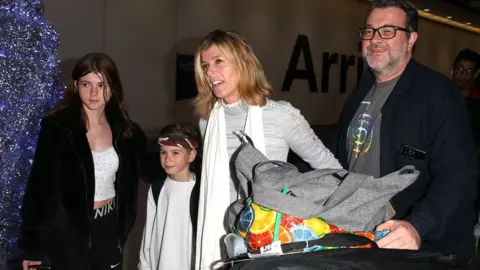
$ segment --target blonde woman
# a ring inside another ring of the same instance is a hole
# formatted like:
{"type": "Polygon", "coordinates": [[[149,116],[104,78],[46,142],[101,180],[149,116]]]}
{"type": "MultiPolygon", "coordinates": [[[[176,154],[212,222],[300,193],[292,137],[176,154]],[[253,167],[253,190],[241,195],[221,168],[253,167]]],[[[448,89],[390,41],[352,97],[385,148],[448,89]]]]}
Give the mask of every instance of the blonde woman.
{"type": "Polygon", "coordinates": [[[196,269],[210,269],[214,263],[224,259],[222,250],[221,237],[227,233],[224,223],[224,215],[227,208],[231,203],[244,195],[239,193],[238,183],[231,177],[230,166],[231,156],[240,144],[238,132],[243,131],[251,137],[255,146],[270,159],[286,161],[290,148],[314,168],[341,168],[340,164],[318,138],[300,112],[287,102],[271,100],[274,92],[266,78],[262,66],[250,46],[242,36],[234,32],[215,30],[207,35],[200,44],[195,55],[195,74],[198,92],[195,102],[197,112],[201,118],[200,127],[204,140],[204,155],[200,193],[197,239],[196,269]]]}

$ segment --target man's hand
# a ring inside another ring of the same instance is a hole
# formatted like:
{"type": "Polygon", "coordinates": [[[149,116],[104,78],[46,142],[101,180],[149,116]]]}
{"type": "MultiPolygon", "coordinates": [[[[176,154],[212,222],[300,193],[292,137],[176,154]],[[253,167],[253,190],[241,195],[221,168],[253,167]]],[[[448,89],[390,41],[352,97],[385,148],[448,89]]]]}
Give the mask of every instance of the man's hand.
{"type": "Polygon", "coordinates": [[[407,221],[395,220],[390,220],[386,222],[377,226],[376,230],[388,230],[391,232],[383,238],[378,241],[377,244],[380,248],[401,249],[417,250],[420,248],[420,244],[421,240],[419,235],[415,228],[407,221]]]}

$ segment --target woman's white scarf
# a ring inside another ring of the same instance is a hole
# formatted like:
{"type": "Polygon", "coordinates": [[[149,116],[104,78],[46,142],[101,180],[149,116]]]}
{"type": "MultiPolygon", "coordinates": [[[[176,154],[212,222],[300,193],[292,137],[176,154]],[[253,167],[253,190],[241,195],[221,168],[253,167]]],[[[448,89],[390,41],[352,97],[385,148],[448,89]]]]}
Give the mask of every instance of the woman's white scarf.
{"type": "MultiPolygon", "coordinates": [[[[224,219],[226,211],[231,202],[230,197],[230,173],[229,158],[227,150],[227,138],[224,108],[221,102],[217,101],[209,117],[204,138],[203,161],[202,168],[198,215],[196,251],[196,269],[211,269],[212,265],[221,261],[221,247],[223,245],[222,237],[227,233],[224,226],[224,219]]],[[[249,135],[258,150],[265,154],[265,141],[263,129],[262,111],[262,107],[256,106],[248,106],[248,109],[244,132],[249,135]]]]}

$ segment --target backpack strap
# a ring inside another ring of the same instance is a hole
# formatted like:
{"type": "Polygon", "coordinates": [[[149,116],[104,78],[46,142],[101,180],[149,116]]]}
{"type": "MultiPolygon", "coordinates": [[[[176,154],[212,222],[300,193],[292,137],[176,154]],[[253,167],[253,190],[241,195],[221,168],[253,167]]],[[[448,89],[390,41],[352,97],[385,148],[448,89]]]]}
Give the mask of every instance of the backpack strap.
{"type": "Polygon", "coordinates": [[[161,190],[165,182],[167,175],[164,171],[165,170],[160,169],[156,175],[152,180],[151,185],[153,197],[156,205],[158,204],[158,198],[161,190]]]}

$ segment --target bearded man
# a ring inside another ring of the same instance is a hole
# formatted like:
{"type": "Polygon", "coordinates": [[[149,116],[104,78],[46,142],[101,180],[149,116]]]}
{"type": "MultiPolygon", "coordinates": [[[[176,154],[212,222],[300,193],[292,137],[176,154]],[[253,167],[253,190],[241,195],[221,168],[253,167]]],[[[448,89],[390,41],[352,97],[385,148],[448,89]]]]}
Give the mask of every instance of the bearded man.
{"type": "Polygon", "coordinates": [[[464,102],[460,91],[449,78],[412,60],[412,50],[419,36],[418,31],[419,16],[416,8],[407,0],[374,0],[364,27],[359,29],[363,55],[369,66],[347,100],[338,121],[330,148],[345,168],[355,172],[380,177],[400,169],[406,165],[414,165],[420,172],[419,178],[409,187],[392,198],[384,223],[377,226],[377,230],[390,230],[390,234],[377,242],[380,248],[408,249],[438,252],[466,260],[474,255],[475,241],[473,233],[474,223],[474,202],[478,167],[464,102]]]}

